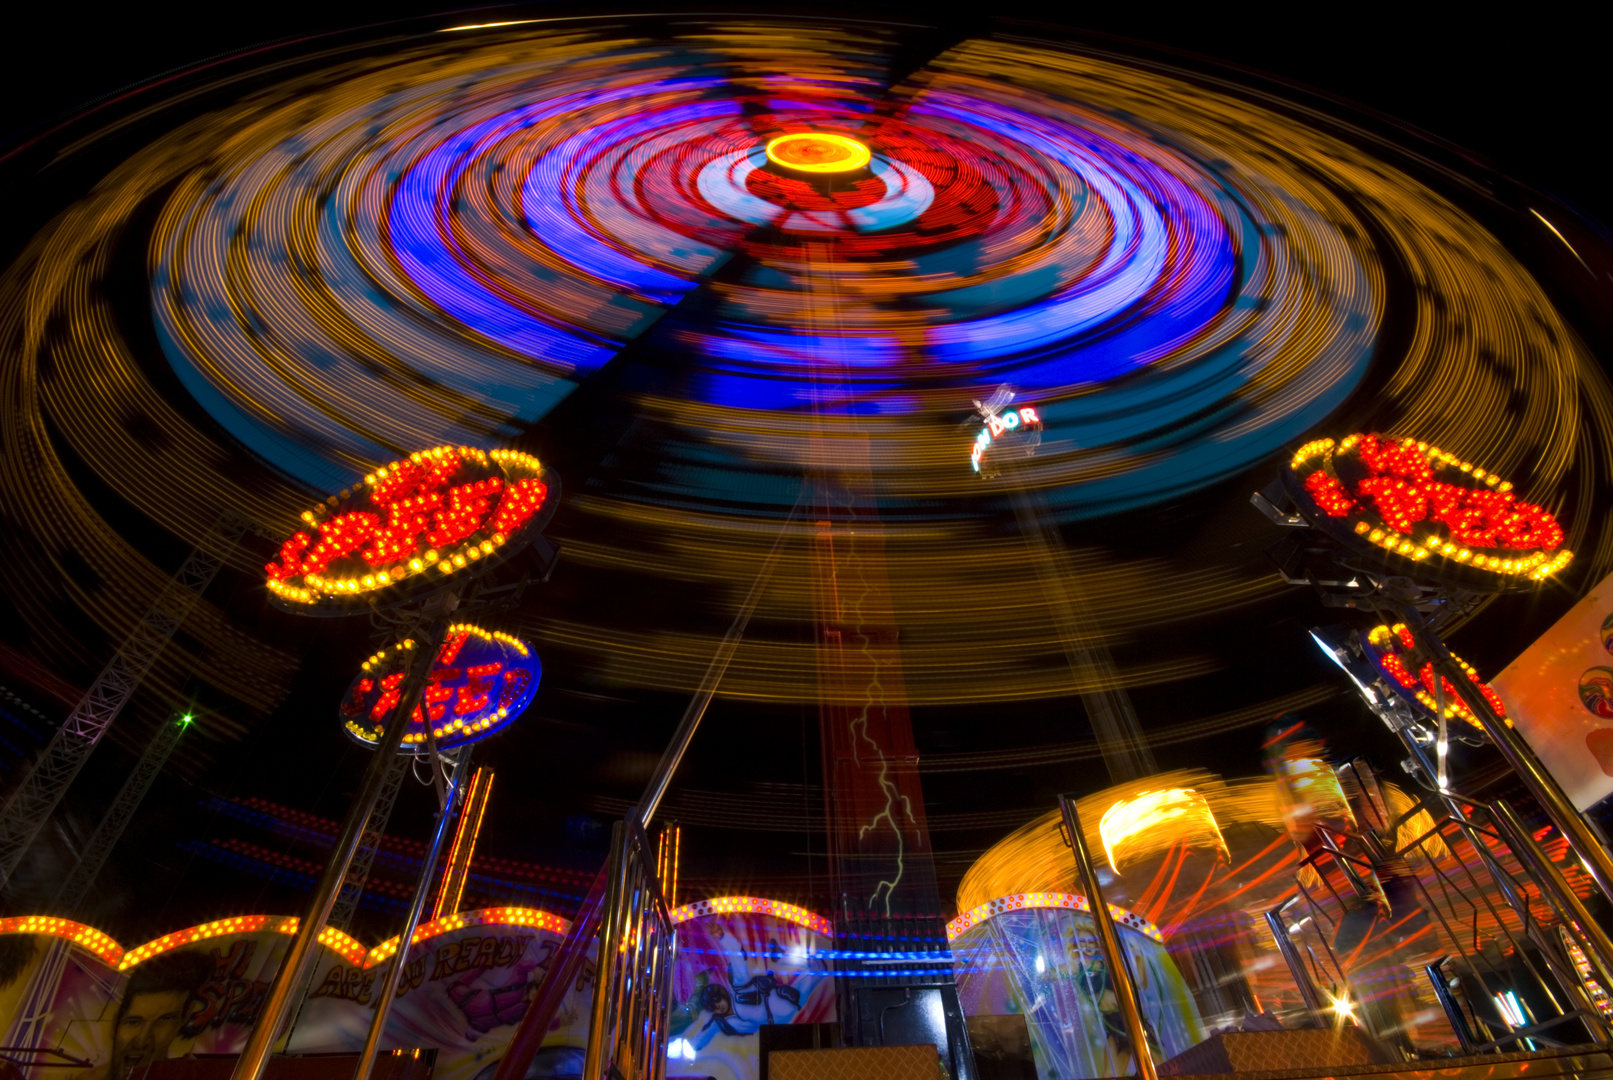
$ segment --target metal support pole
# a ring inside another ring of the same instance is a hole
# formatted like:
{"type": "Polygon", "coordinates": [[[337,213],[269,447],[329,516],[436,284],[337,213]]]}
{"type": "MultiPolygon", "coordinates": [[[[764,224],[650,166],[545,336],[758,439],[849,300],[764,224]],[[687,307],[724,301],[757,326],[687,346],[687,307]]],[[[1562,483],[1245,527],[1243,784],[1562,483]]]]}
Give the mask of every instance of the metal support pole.
{"type": "Polygon", "coordinates": [[[421,698],[432,665],[444,640],[452,599],[440,604],[421,634],[421,647],[413,659],[398,704],[365,771],[359,794],[349,810],[344,827],[307,910],[232,1073],[231,1080],[261,1080],[284,1020],[305,974],[372,811],[381,794],[392,758],[397,754],[410,718],[421,698]]]}
{"type": "Polygon", "coordinates": [[[635,979],[615,980],[610,978],[610,971],[618,962],[612,942],[619,943],[625,953],[631,950],[629,931],[633,914],[623,896],[631,886],[626,855],[630,844],[630,831],[628,822],[617,822],[613,828],[612,843],[606,865],[608,869],[607,887],[601,907],[600,952],[595,988],[590,1008],[585,1051],[584,1076],[600,1076],[608,1039],[617,1035],[608,1019],[623,1012],[624,1002],[620,999],[630,992],[635,979]],[[606,998],[613,990],[618,999],[613,1001],[606,998]]]}
{"type": "Polygon", "coordinates": [[[362,840],[347,873],[327,925],[347,932],[357,910],[377,854],[385,837],[385,831],[406,773],[412,759],[410,755],[397,754],[385,777],[380,797],[365,827],[362,840]]]}
{"type": "Polygon", "coordinates": [[[1305,966],[1303,960],[1289,935],[1283,914],[1283,906],[1265,912],[1265,919],[1274,941],[1288,968],[1305,1007],[1315,1022],[1325,1027],[1327,1023],[1318,991],[1305,966]]]}
{"type": "Polygon", "coordinates": [[[1068,795],[1060,795],[1060,808],[1082,884],[1088,898],[1091,917],[1104,953],[1112,987],[1127,1027],[1139,1080],[1158,1080],[1149,1045],[1139,1000],[1127,957],[1112,916],[1105,901],[1080,823],[1075,799],[1068,795]]]}
{"type": "MultiPolygon", "coordinates": [[[[1543,893],[1567,925],[1570,933],[1579,940],[1600,981],[1606,986],[1613,986],[1613,940],[1568,884],[1558,867],[1537,848],[1523,823],[1505,800],[1498,800],[1489,806],[1509,844],[1540,881],[1543,893]]],[[[1606,1026],[1586,994],[1589,1009],[1588,1024],[1606,1026]]]]}
{"type": "MultiPolygon", "coordinates": [[[[423,860],[421,871],[390,966],[384,979],[368,1035],[354,1075],[356,1080],[367,1080],[373,1068],[390,1009],[396,994],[412,943],[413,937],[424,909],[450,822],[454,815],[455,803],[461,792],[461,774],[464,761],[461,757],[445,790],[446,801],[440,806],[433,831],[423,860]]],[[[433,759],[432,767],[435,771],[439,765],[433,759]]]]}
{"type": "Polygon", "coordinates": [[[1403,620],[1418,628],[1418,635],[1433,655],[1436,674],[1448,680],[1507,762],[1568,840],[1575,852],[1581,857],[1604,896],[1613,903],[1613,857],[1597,839],[1561,788],[1519,734],[1496,715],[1477,687],[1454,660],[1441,638],[1428,628],[1416,609],[1408,604],[1397,605],[1403,620]]]}
{"type": "Polygon", "coordinates": [[[1435,995],[1446,1015],[1464,1054],[1473,1054],[1476,1043],[1465,1017],[1462,1013],[1459,1004],[1451,993],[1443,970],[1443,966],[1448,957],[1442,956],[1425,966],[1425,971],[1431,983],[1435,995]]]}

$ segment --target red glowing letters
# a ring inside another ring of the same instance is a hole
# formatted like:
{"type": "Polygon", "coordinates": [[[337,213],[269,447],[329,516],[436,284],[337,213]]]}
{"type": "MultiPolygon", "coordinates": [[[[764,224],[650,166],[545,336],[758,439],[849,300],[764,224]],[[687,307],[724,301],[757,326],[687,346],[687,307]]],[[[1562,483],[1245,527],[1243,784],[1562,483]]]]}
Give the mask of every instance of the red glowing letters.
{"type": "Polygon", "coordinates": [[[1369,473],[1349,486],[1319,468],[1305,477],[1304,488],[1324,514],[1336,518],[1357,516],[1369,506],[1390,530],[1409,536],[1418,522],[1437,522],[1449,529],[1451,541],[1471,548],[1522,551],[1549,551],[1564,543],[1564,531],[1550,512],[1537,505],[1517,500],[1511,492],[1490,487],[1469,487],[1435,480],[1427,455],[1414,443],[1383,439],[1367,434],[1356,444],[1357,460],[1369,473]]]}
{"type": "Polygon", "coordinates": [[[508,534],[519,528],[542,508],[548,491],[543,481],[528,478],[506,485],[502,477],[490,476],[458,484],[451,483],[468,462],[453,454],[398,463],[390,474],[371,486],[368,502],[386,515],[357,508],[334,516],[318,525],[317,535],[300,531],[282,545],[278,558],[264,567],[271,581],[287,581],[297,577],[323,573],[333,561],[356,554],[370,567],[380,571],[417,557],[424,545],[434,549],[451,548],[480,531],[508,534]]]}

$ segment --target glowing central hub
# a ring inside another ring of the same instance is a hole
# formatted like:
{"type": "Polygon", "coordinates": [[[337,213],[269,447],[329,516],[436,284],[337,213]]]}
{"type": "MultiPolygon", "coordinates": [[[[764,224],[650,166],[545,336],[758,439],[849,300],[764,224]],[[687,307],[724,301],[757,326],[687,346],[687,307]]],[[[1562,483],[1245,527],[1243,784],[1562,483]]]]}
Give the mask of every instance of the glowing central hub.
{"type": "Polygon", "coordinates": [[[857,171],[870,165],[871,155],[869,149],[861,143],[849,137],[830,133],[802,132],[779,136],[768,143],[766,153],[770,162],[790,171],[815,174],[837,174],[857,171]]]}

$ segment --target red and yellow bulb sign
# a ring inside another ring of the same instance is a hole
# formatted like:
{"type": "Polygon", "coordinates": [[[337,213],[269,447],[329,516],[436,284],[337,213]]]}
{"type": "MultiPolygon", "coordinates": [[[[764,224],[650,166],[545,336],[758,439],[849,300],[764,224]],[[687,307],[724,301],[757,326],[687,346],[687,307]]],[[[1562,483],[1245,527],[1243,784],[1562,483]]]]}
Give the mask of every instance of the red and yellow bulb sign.
{"type": "MultiPolygon", "coordinates": [[[[538,658],[526,643],[511,635],[466,624],[452,625],[432,666],[419,702],[406,727],[401,749],[409,754],[423,749],[427,741],[427,723],[439,749],[449,749],[486,738],[514,721],[532,701],[542,672],[538,658]]],[[[366,659],[344,698],[338,712],[348,735],[371,748],[380,743],[386,724],[398,706],[415,642],[406,639],[366,659]]]]}
{"type": "MultiPolygon", "coordinates": [[[[1429,716],[1438,719],[1438,702],[1436,686],[1443,692],[1446,719],[1461,719],[1481,730],[1480,722],[1458,695],[1450,680],[1436,675],[1431,658],[1420,647],[1409,627],[1403,624],[1377,626],[1364,635],[1365,653],[1382,673],[1394,692],[1429,716]]],[[[1510,727],[1512,722],[1501,699],[1490,686],[1482,682],[1473,667],[1451,654],[1466,676],[1478,689],[1491,710],[1510,727]]]]}
{"type": "Polygon", "coordinates": [[[799,132],[778,136],[766,145],[766,155],[771,163],[789,171],[825,176],[853,172],[866,168],[871,162],[870,149],[853,138],[832,133],[810,132],[799,132]]]}
{"type": "Polygon", "coordinates": [[[1569,564],[1573,554],[1564,548],[1564,531],[1553,515],[1543,507],[1517,499],[1508,481],[1425,442],[1355,433],[1338,442],[1323,438],[1303,445],[1290,462],[1290,488],[1312,524],[1357,543],[1365,543],[1409,561],[1423,564],[1436,576],[1451,577],[1480,588],[1505,588],[1545,579],[1569,564]]]}
{"type": "Polygon", "coordinates": [[[484,566],[524,543],[550,495],[539,459],[517,451],[445,446],[419,452],[367,475],[363,481],[302,515],[307,527],[283,542],[277,559],[266,566],[267,587],[282,603],[295,608],[332,607],[390,592],[386,599],[401,599],[444,583],[455,574],[484,566]]]}

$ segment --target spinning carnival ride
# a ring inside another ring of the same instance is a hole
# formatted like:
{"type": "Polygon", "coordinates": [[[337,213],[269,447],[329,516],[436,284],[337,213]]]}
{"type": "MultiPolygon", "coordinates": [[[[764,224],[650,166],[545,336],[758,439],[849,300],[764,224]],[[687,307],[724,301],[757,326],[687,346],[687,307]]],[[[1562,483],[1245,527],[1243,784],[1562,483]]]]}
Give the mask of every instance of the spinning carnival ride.
{"type": "MultiPolygon", "coordinates": [[[[1411,431],[1540,491],[1602,492],[1609,470],[1607,382],[1535,280],[1489,231],[1435,188],[1456,177],[1338,120],[1300,121],[1227,83],[1002,32],[960,43],[893,84],[885,73],[900,32],[783,21],[640,24],[573,21],[408,36],[266,89],[186,122],[128,159],[41,233],[0,284],[6,359],[6,508],[25,537],[0,571],[40,654],[80,655],[86,637],[55,614],[56,582],[82,559],[96,576],[68,593],[100,631],[121,640],[166,576],[74,476],[85,468],[118,500],[190,545],[222,509],[277,531],[311,491],[338,490],[380,463],[423,446],[513,440],[545,417],[568,441],[545,452],[616,455],[556,534],[584,570],[690,583],[734,606],[792,503],[818,437],[861,435],[901,596],[954,595],[962,612],[1001,592],[1023,595],[1021,615],[986,643],[948,612],[905,612],[907,689],[916,704],[1063,696],[1071,689],[1023,548],[995,534],[1004,496],[965,467],[956,424],[989,389],[1008,382],[1039,409],[1044,439],[1021,479],[1061,519],[1092,519],[1167,504],[1253,467],[1350,402],[1360,430],[1411,431]],[[767,165],[767,142],[792,131],[856,138],[870,163],[833,184],[767,165]],[[592,378],[611,405],[567,395],[592,378]]],[[[1142,622],[1179,630],[1164,654],[1139,641],[1123,666],[1133,687],[1205,675],[1226,661],[1180,644],[1214,610],[1273,601],[1281,591],[1257,551],[1206,559],[1153,545],[1143,551],[1082,549],[1087,595],[1109,645],[1127,646],[1142,622]]],[[[513,628],[539,645],[571,649],[609,681],[688,692],[715,640],[685,624],[626,627],[574,611],[513,628]]],[[[165,685],[237,670],[243,704],[267,712],[284,692],[295,659],[237,632],[205,604],[207,659],[162,658],[153,676],[165,685]]],[[[754,637],[741,650],[728,687],[757,701],[812,700],[816,678],[778,642],[754,637]]],[[[787,565],[760,610],[789,621],[809,610],[810,585],[787,565]]],[[[1589,534],[1584,512],[1567,543],[1593,572],[1613,565],[1613,534],[1589,534]]]]}
{"type": "MultiPolygon", "coordinates": [[[[1527,569],[1596,580],[1613,568],[1613,390],[1581,336],[1492,226],[1503,216],[1438,157],[1202,70],[1175,69],[1004,24],[906,68],[902,28],[787,18],[697,16],[442,26],[300,56],[275,76],[234,71],[154,110],[173,122],[48,224],[0,279],[0,499],[10,528],[0,577],[23,631],[10,671],[60,656],[77,683],[142,620],[169,577],[155,532],[259,577],[266,552],[215,542],[224,514],[281,538],[314,496],[375,486],[376,467],[430,446],[497,447],[498,460],[556,461],[578,489],[553,525],[583,604],[525,604],[500,625],[593,690],[693,692],[735,612],[758,625],[734,650],[719,693],[760,707],[852,701],[861,684],[825,680],[827,647],[800,645],[803,624],[901,644],[895,694],[912,707],[1001,707],[1118,691],[1135,695],[1153,747],[1187,743],[1339,697],[1326,677],[1278,660],[1251,681],[1244,666],[1268,638],[1219,633],[1233,608],[1268,629],[1292,605],[1249,528],[1217,508],[1318,428],[1411,433],[1513,478],[1537,499],[1577,493],[1558,545],[1578,558],[1527,569]],[[796,509],[813,502],[862,520],[879,548],[817,550],[826,532],[796,509]],[[1002,524],[1027,505],[1076,547],[1030,544],[1002,524]],[[824,568],[869,588],[826,615],[824,568]],[[1049,579],[1079,578],[1078,631],[1049,579]],[[1112,662],[1072,664],[1071,634],[1112,662]],[[985,460],[980,423],[1013,431],[985,460]]],[[[203,598],[184,623],[197,648],[162,651],[146,676],[147,697],[170,698],[198,679],[227,696],[180,762],[193,775],[278,710],[302,659],[296,647],[203,598]]],[[[1234,896],[1241,882],[1302,858],[1272,847],[1266,810],[1221,815],[1228,834],[1202,894],[1168,923],[1173,887],[1141,884],[1136,903],[1169,933],[1234,896]]],[[[938,752],[916,769],[959,776],[1097,759],[1105,747],[1061,735],[1058,746],[938,752]]],[[[345,569],[343,601],[438,571],[424,550],[345,569]]],[[[749,802],[690,798],[684,823],[788,832],[749,802]]],[[[1035,813],[1015,808],[913,819],[913,832],[1006,833],[1035,813]]],[[[326,586],[293,569],[311,535],[270,586],[288,606],[326,586]]],[[[1075,896],[1064,879],[976,890],[968,909],[1030,892],[1075,896]]],[[[359,740],[385,686],[359,679],[344,717],[359,740]]],[[[1428,959],[1376,925],[1358,942],[1403,964],[1428,959]]],[[[114,736],[136,746],[156,708],[140,697],[114,736]]],[[[1036,932],[1085,948],[1068,904],[1036,932]]],[[[473,722],[494,729],[523,690],[512,685],[473,722]]],[[[993,931],[1028,962],[1020,912],[993,931]]],[[[698,1027],[706,981],[679,998],[698,1027]]],[[[618,815],[631,806],[589,793],[588,809],[618,815]]],[[[1185,1006],[1171,1046],[1197,1035],[1185,1006]]],[[[891,669],[867,648],[873,684],[891,669]]],[[[1154,862],[1187,867],[1186,848],[1154,862]]]]}

